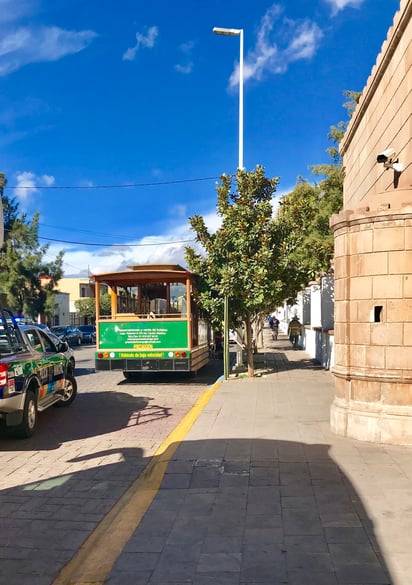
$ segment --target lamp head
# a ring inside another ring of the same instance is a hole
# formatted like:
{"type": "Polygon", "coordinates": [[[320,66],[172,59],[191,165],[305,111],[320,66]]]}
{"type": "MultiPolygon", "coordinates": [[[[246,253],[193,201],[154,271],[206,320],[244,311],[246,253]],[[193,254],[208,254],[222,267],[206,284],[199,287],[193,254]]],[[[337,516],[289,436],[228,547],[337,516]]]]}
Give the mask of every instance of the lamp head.
{"type": "Polygon", "coordinates": [[[217,34],[229,36],[237,36],[241,34],[242,30],[242,29],[223,28],[219,27],[214,27],[213,30],[214,33],[217,34]]]}

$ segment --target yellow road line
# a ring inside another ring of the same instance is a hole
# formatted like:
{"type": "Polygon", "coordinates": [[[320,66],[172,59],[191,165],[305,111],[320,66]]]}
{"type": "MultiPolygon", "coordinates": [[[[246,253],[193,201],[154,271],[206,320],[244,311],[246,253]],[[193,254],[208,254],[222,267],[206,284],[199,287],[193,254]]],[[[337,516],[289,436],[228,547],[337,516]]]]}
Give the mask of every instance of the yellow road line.
{"type": "Polygon", "coordinates": [[[202,394],[191,409],[161,445],[143,471],[98,525],[91,535],[85,541],[77,553],[61,571],[52,585],[102,585],[124,547],[138,526],[141,520],[157,494],[169,462],[172,458],[180,444],[220,385],[221,381],[219,380],[202,394]]]}

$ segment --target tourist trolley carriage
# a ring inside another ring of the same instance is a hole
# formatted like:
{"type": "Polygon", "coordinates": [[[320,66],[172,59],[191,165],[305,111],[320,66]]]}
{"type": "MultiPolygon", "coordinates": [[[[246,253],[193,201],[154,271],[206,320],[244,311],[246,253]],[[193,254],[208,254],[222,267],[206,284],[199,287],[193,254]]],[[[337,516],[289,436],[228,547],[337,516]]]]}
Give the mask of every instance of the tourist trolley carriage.
{"type": "Polygon", "coordinates": [[[130,378],[135,374],[141,372],[195,372],[209,362],[209,335],[207,322],[201,318],[197,305],[193,297],[195,282],[195,275],[178,265],[158,264],[128,266],[129,270],[94,275],[96,304],[96,342],[95,363],[96,371],[121,370],[126,378],[130,378]],[[101,304],[102,294],[107,292],[111,295],[110,314],[104,314],[101,304]]]}

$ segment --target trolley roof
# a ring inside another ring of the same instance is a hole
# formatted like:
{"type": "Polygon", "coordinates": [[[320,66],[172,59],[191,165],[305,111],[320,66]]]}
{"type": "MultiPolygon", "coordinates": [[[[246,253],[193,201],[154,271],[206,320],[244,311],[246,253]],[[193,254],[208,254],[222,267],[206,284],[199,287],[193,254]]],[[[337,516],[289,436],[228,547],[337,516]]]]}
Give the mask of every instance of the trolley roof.
{"type": "Polygon", "coordinates": [[[142,264],[140,265],[132,265],[128,266],[129,270],[106,273],[96,274],[92,276],[95,281],[110,284],[124,285],[136,283],[151,282],[185,282],[187,278],[193,278],[193,273],[176,264],[142,264]]]}

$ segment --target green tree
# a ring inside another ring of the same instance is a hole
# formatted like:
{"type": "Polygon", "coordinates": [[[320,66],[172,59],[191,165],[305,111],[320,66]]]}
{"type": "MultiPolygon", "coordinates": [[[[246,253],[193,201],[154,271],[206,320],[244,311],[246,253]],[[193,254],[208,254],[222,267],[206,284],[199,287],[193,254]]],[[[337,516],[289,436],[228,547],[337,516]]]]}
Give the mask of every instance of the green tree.
{"type": "MultiPolygon", "coordinates": [[[[85,298],[75,301],[76,312],[82,317],[87,318],[90,322],[94,323],[96,319],[96,306],[95,297],[85,298]]],[[[100,295],[100,315],[111,315],[111,302],[110,295],[106,293],[100,295]]]]}
{"type": "Polygon", "coordinates": [[[203,247],[204,253],[200,254],[190,247],[186,247],[186,260],[190,269],[199,275],[198,303],[206,311],[215,327],[222,328],[224,297],[229,298],[229,324],[232,329],[243,322],[245,327],[249,377],[254,375],[252,333],[252,325],[261,313],[265,311],[282,288],[282,283],[275,280],[278,248],[277,234],[272,219],[272,198],[278,182],[278,178],[266,179],[263,167],[258,166],[255,171],[238,170],[235,178],[237,189],[232,192],[232,176],[226,175],[221,176],[221,185],[217,187],[217,212],[221,220],[221,227],[214,233],[209,232],[202,217],[198,215],[189,218],[190,226],[196,234],[196,239],[203,247]]]}
{"type": "Polygon", "coordinates": [[[62,275],[63,252],[59,252],[55,260],[46,262],[44,258],[48,252],[49,245],[40,245],[38,239],[39,214],[35,213],[30,222],[24,213],[19,214],[16,199],[7,197],[3,192],[2,197],[5,230],[3,247],[0,252],[0,288],[4,293],[7,305],[15,312],[22,312],[29,317],[36,318],[38,314],[45,314],[49,318],[53,315],[55,288],[62,275]]]}

